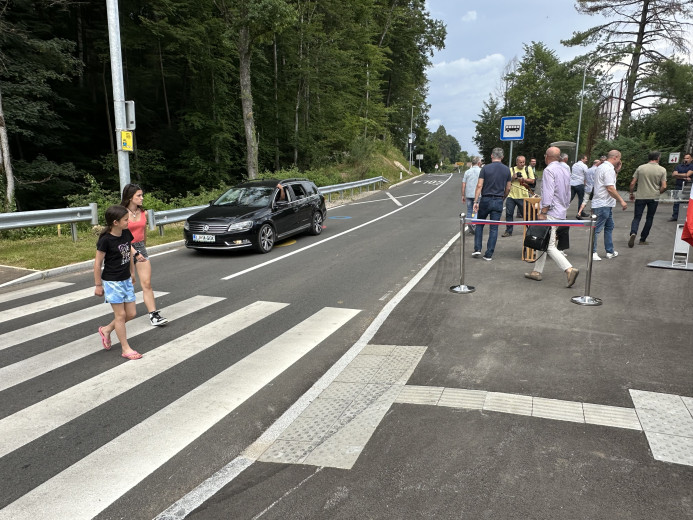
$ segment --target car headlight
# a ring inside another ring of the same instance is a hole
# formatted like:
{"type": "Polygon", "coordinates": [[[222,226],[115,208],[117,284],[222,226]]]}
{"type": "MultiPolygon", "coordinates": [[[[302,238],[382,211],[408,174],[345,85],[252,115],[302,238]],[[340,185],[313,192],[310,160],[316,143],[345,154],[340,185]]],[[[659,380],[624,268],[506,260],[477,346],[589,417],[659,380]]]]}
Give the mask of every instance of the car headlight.
{"type": "Polygon", "coordinates": [[[188,220],[185,220],[184,225],[184,230],[189,231],[190,228],[188,220]]]}
{"type": "Polygon", "coordinates": [[[228,227],[227,231],[231,232],[234,231],[245,231],[251,229],[253,225],[253,221],[251,220],[249,221],[243,221],[232,224],[228,227]]]}

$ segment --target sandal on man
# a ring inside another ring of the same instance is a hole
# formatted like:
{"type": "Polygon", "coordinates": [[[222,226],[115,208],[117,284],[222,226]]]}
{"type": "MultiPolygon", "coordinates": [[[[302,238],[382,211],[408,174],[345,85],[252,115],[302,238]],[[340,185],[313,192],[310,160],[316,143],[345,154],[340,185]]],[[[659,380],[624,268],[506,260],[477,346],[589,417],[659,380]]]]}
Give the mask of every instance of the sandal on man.
{"type": "Polygon", "coordinates": [[[107,336],[103,331],[102,332],[103,327],[99,327],[98,331],[101,338],[102,344],[104,349],[106,350],[110,350],[111,348],[111,344],[110,335],[107,336]]]}
{"type": "Polygon", "coordinates": [[[121,356],[129,360],[135,360],[139,359],[143,357],[142,354],[141,354],[136,351],[132,351],[131,353],[125,354],[126,353],[121,354],[121,356]]]}

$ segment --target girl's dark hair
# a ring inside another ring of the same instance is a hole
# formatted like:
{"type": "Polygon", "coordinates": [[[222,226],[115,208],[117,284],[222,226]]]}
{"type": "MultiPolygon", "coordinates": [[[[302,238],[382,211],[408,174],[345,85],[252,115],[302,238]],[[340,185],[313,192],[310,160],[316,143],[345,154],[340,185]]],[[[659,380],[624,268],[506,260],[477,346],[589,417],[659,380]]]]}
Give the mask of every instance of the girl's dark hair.
{"type": "Polygon", "coordinates": [[[99,236],[100,238],[107,234],[111,231],[113,222],[121,219],[129,212],[124,206],[120,205],[113,205],[108,208],[105,213],[105,217],[106,225],[99,236]]]}
{"type": "MultiPolygon", "coordinates": [[[[137,191],[142,190],[140,186],[136,184],[127,184],[123,189],[121,202],[121,206],[126,207],[128,206],[131,200],[137,191]]],[[[140,211],[144,211],[144,209],[141,205],[137,207],[139,207],[140,211]]]]}

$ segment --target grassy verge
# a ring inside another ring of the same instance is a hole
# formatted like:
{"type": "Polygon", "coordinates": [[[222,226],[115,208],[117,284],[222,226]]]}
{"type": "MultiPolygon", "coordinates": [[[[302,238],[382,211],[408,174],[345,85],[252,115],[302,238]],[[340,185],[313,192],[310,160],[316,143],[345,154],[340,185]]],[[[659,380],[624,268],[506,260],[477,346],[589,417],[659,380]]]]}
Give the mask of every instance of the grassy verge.
{"type": "MultiPolygon", "coordinates": [[[[98,231],[78,231],[78,240],[74,243],[67,225],[67,233],[63,232],[62,236],[54,236],[44,236],[15,240],[2,240],[2,246],[0,250],[0,264],[9,266],[40,270],[45,270],[71,264],[94,259],[98,235],[98,231]]],[[[147,233],[147,247],[180,240],[184,237],[181,223],[164,226],[164,236],[159,236],[158,229],[147,233]]]]}

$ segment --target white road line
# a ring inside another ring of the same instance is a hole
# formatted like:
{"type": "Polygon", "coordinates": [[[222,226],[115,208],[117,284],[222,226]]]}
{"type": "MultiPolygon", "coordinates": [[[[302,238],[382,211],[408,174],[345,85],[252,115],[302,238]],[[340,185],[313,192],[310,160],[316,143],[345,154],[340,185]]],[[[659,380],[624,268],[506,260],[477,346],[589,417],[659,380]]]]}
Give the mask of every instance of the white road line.
{"type": "Polygon", "coordinates": [[[353,232],[361,228],[372,224],[378,221],[386,218],[413,205],[434,193],[453,177],[449,175],[448,179],[438,186],[418,199],[404,206],[354,227],[316,242],[273,259],[244,270],[222,278],[222,280],[229,280],[243,275],[271,264],[282,260],[290,256],[297,254],[314,247],[319,246],[328,241],[333,240],[342,236],[353,232]]]}
{"type": "MultiPolygon", "coordinates": [[[[103,349],[97,332],[89,336],[82,338],[19,362],[0,368],[0,391],[11,387],[100,351],[103,349]]],[[[175,320],[219,302],[225,299],[220,297],[196,296],[162,309],[161,312],[170,320],[175,320]]],[[[128,323],[127,328],[128,339],[131,339],[143,333],[153,329],[149,321],[148,315],[144,315],[128,323]]],[[[112,348],[116,349],[119,344],[115,334],[112,334],[112,348]]]]}
{"type": "MultiPolygon", "coordinates": [[[[360,312],[353,309],[325,308],[134,427],[20,498],[0,511],[0,519],[7,520],[50,518],[91,519],[97,515],[261,389],[360,312]]],[[[109,388],[109,393],[119,391],[109,388]]]]}
{"type": "Polygon", "coordinates": [[[251,445],[243,453],[157,516],[154,520],[181,520],[233,480],[252,464],[273,442],[277,440],[289,425],[327,388],[355,357],[359,354],[375,335],[385,321],[396,307],[430,270],[459,238],[461,234],[457,233],[383,308],[359,339],[331,368],[251,445]]]}
{"type": "Polygon", "coordinates": [[[51,282],[3,294],[0,294],[0,303],[3,303],[28,296],[42,293],[72,285],[74,283],[60,282],[51,282]]]}
{"type": "MultiPolygon", "coordinates": [[[[258,301],[176,339],[152,351],[146,353],[142,359],[134,361],[124,361],[114,368],[0,420],[0,457],[9,453],[102,404],[201,352],[208,348],[289,305],[288,304],[258,301]]],[[[57,518],[64,518],[58,514],[57,518]]]]}
{"type": "MultiPolygon", "coordinates": [[[[344,206],[337,206],[339,207],[350,206],[364,204],[371,204],[371,203],[388,201],[390,200],[386,198],[384,199],[377,199],[366,201],[351,202],[351,203],[343,205],[344,206]]],[[[418,193],[416,194],[406,195],[402,195],[398,196],[398,199],[408,198],[416,196],[424,195],[426,193],[418,193]]]]}
{"type": "Polygon", "coordinates": [[[397,206],[403,206],[401,202],[394,197],[391,193],[387,192],[386,191],[386,195],[393,201],[394,201],[397,206]]]}
{"type": "MultiPolygon", "coordinates": [[[[0,350],[6,349],[14,346],[52,333],[114,312],[109,304],[102,303],[91,307],[51,319],[9,332],[0,335],[0,350]]],[[[142,291],[136,294],[136,303],[143,303],[142,291]]],[[[169,293],[154,291],[155,297],[159,297],[169,293]]],[[[90,289],[92,297],[94,289],[90,289]]]]}
{"type": "Polygon", "coordinates": [[[84,299],[95,296],[93,286],[85,289],[81,289],[77,291],[37,302],[13,308],[0,314],[0,323],[4,322],[31,314],[39,312],[84,299]]]}

